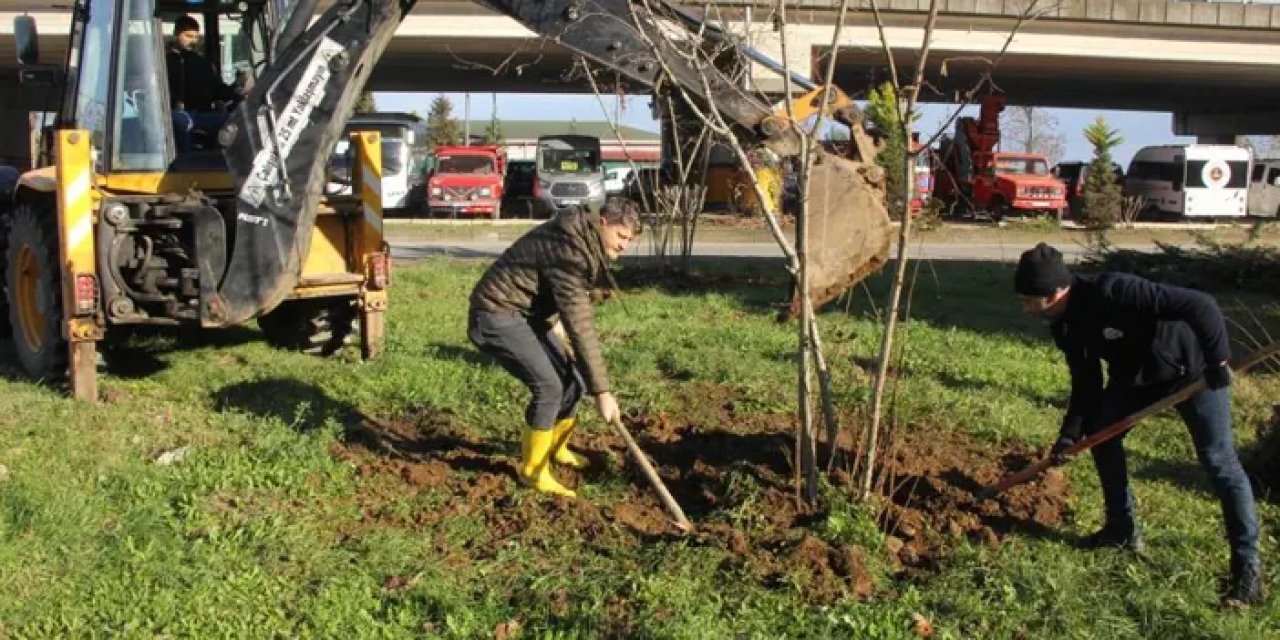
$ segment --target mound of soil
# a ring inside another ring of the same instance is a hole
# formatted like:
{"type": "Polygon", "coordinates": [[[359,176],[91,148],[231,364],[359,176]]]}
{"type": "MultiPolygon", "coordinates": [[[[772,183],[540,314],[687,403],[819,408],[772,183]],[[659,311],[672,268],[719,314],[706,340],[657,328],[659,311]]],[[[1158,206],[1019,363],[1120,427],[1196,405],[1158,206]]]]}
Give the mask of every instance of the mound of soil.
{"type": "MultiPolygon", "coordinates": [[[[628,461],[623,440],[612,432],[588,431],[575,436],[573,445],[594,463],[582,473],[559,467],[554,473],[566,486],[579,487],[615,475],[620,467],[632,478],[628,490],[596,501],[538,496],[516,483],[517,442],[483,442],[467,434],[456,420],[444,413],[426,409],[392,420],[367,419],[333,454],[351,462],[364,479],[356,499],[362,516],[347,535],[358,535],[361,529],[388,526],[430,529],[442,520],[461,517],[480,519],[488,535],[459,543],[437,533],[436,546],[445,557],[460,563],[491,556],[513,540],[536,547],[551,536],[577,535],[584,550],[631,548],[680,535],[641,475],[628,461]],[[406,514],[405,499],[423,492],[444,497],[439,507],[406,514]]],[[[826,542],[818,536],[827,514],[813,511],[798,502],[792,478],[792,417],[738,412],[739,399],[733,391],[707,385],[696,385],[676,412],[639,415],[628,420],[628,429],[654,462],[659,473],[694,525],[691,540],[724,552],[721,570],[799,592],[811,603],[829,603],[843,598],[871,596],[875,590],[866,550],[855,545],[826,542]]],[[[965,537],[996,545],[1012,529],[1037,529],[1057,524],[1065,511],[1070,488],[1062,474],[1051,474],[995,500],[975,503],[972,492],[1034,459],[1029,450],[1006,453],[953,430],[913,428],[891,455],[893,472],[885,492],[884,527],[888,554],[907,572],[928,572],[955,541],[965,537]]]]}

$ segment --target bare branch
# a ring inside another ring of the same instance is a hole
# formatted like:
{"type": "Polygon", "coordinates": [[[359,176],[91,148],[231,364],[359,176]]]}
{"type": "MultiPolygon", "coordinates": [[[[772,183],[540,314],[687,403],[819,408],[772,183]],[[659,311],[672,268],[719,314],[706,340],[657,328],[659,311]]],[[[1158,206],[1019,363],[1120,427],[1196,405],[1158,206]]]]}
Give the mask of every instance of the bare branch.
{"type": "MultiPolygon", "coordinates": [[[[903,138],[908,144],[902,169],[905,173],[903,184],[902,212],[898,244],[897,262],[875,379],[872,409],[872,418],[866,443],[866,462],[863,467],[862,500],[869,499],[876,471],[877,443],[884,412],[884,394],[898,321],[902,294],[907,267],[911,224],[911,202],[914,189],[914,150],[909,148],[911,120],[926,65],[938,12],[938,0],[931,0],[920,54],[905,109],[898,105],[899,121],[903,138]]],[[[882,45],[891,58],[890,46],[884,35],[876,0],[871,0],[878,24],[881,28],[882,45]]],[[[900,103],[902,94],[900,82],[895,74],[893,81],[895,89],[895,104],[900,103]]]]}

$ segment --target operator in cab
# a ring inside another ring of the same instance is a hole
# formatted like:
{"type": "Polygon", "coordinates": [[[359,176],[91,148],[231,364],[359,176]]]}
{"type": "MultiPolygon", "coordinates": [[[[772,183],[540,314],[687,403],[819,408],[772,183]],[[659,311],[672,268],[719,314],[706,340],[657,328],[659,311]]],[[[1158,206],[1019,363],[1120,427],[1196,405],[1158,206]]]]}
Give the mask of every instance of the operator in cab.
{"type": "Polygon", "coordinates": [[[612,197],[597,214],[588,208],[570,207],[518,239],[488,268],[472,290],[467,331],[471,342],[529,388],[531,396],[524,415],[520,479],[540,492],[572,497],[576,494],[551,476],[550,463],[582,469],[588,462],[566,446],[576,424],[576,409],[584,391],[593,395],[598,413],[605,422],[618,422],[622,416],[611,389],[591,306],[593,291],[605,276],[610,263],[624,253],[641,228],[639,216],[632,201],[612,197]]]}
{"type": "Polygon", "coordinates": [[[173,42],[166,53],[167,68],[175,139],[179,153],[189,151],[192,147],[193,131],[200,131],[212,137],[226,121],[228,113],[222,104],[240,99],[240,94],[234,87],[224,84],[212,63],[199,52],[201,37],[199,24],[191,16],[183,16],[175,21],[173,42]]]}

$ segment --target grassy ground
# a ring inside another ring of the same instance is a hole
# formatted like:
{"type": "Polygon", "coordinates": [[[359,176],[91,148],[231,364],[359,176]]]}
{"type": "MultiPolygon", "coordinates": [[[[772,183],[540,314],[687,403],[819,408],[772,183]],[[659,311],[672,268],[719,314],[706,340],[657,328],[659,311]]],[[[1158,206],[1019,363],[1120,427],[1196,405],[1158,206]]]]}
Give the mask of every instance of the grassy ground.
{"type": "MultiPolygon", "coordinates": [[[[918,232],[917,239],[932,243],[962,243],[975,244],[1004,242],[1013,245],[1033,244],[1041,240],[1053,243],[1086,242],[1087,231],[1075,228],[1059,228],[1045,220],[1011,219],[1008,226],[1001,228],[986,222],[954,223],[918,232]]],[[[457,240],[491,241],[513,240],[539,221],[512,220],[495,223],[479,220],[441,221],[392,219],[387,222],[388,234],[398,241],[457,240]]],[[[1211,238],[1219,242],[1240,242],[1250,235],[1251,224],[1229,224],[1210,229],[1197,225],[1179,228],[1175,225],[1113,230],[1107,233],[1110,241],[1122,245],[1148,245],[1156,241],[1180,244],[1192,243],[1198,237],[1211,238]]],[[[772,237],[762,223],[730,216],[707,216],[700,225],[696,237],[699,242],[773,242],[772,237]]],[[[1268,221],[1261,227],[1255,241],[1267,245],[1280,245],[1280,225],[1268,221]]]]}
{"type": "MultiPolygon", "coordinates": [[[[270,349],[248,327],[204,337],[140,336],[110,350],[102,406],[80,406],[4,367],[0,397],[0,637],[602,637],[912,637],[912,614],[931,619],[939,638],[1263,638],[1280,636],[1280,598],[1247,612],[1217,611],[1217,582],[1227,564],[1217,504],[1201,479],[1183,426],[1165,415],[1130,436],[1131,470],[1151,549],[1148,558],[1076,551],[1069,542],[1099,525],[1098,490],[1087,461],[1068,469],[1078,502],[1059,529],[1015,532],[997,547],[961,540],[928,579],[897,578],[864,510],[831,487],[826,510],[807,524],[814,536],[864,545],[876,594],[817,604],[804,596],[804,574],[769,583],[748,575],[725,549],[667,535],[635,536],[606,516],[588,532],[574,529],[588,508],[540,498],[518,488],[508,472],[524,395],[517,383],[473,353],[464,336],[465,296],[484,263],[432,260],[398,269],[385,359],[360,364],[348,354],[326,361],[270,349]],[[427,429],[442,419],[462,436],[438,439],[417,454],[459,453],[447,471],[472,508],[459,508],[456,495],[376,469],[394,455],[350,456],[362,415],[413,423],[427,429]],[[495,530],[492,512],[513,514],[515,525],[495,530]]],[[[1004,448],[1017,440],[1045,444],[1055,431],[1068,379],[1041,325],[1017,315],[1006,265],[953,263],[918,273],[896,417],[899,428],[961,432],[1004,448]]],[[[648,413],[694,411],[699,388],[732,389],[741,421],[788,410],[792,401],[794,327],[772,322],[772,306],[782,295],[773,261],[708,266],[706,284],[678,287],[637,284],[598,311],[608,357],[625,410],[648,413]]],[[[841,406],[853,414],[867,401],[866,376],[853,365],[873,357],[878,339],[873,301],[883,300],[883,278],[877,278],[821,316],[841,406]]],[[[1280,392],[1280,377],[1242,378],[1236,390],[1237,433],[1245,446],[1280,392]]],[[[636,489],[612,461],[580,487],[585,503],[614,504],[636,489]]],[[[718,524],[748,527],[768,509],[741,491],[733,512],[710,512],[718,524]]],[[[1278,506],[1263,501],[1264,558],[1276,558],[1278,506]]],[[[587,418],[587,437],[604,428],[587,418]]],[[[1276,301],[1250,299],[1254,311],[1276,301]]],[[[1270,583],[1280,578],[1270,561],[1270,583]]]]}

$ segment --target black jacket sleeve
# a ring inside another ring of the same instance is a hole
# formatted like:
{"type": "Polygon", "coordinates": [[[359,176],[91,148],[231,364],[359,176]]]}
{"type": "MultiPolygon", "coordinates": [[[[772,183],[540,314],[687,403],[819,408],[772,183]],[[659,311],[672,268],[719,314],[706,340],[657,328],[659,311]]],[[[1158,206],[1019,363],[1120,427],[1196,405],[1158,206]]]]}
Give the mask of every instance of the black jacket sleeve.
{"type": "Polygon", "coordinates": [[[1103,379],[1100,359],[1097,354],[1090,353],[1086,346],[1068,334],[1061,324],[1054,324],[1053,335],[1055,343],[1064,353],[1070,374],[1071,384],[1070,398],[1062,426],[1064,432],[1070,430],[1080,433],[1085,427],[1092,425],[1099,411],[1103,390],[1103,379]]]}
{"type": "Polygon", "coordinates": [[[1215,364],[1229,359],[1231,354],[1225,319],[1215,300],[1207,294],[1186,288],[1152,282],[1142,278],[1126,274],[1112,273],[1098,277],[1104,301],[1121,310],[1153,316],[1161,320],[1178,320],[1186,322],[1196,335],[1207,364],[1215,364]]]}

